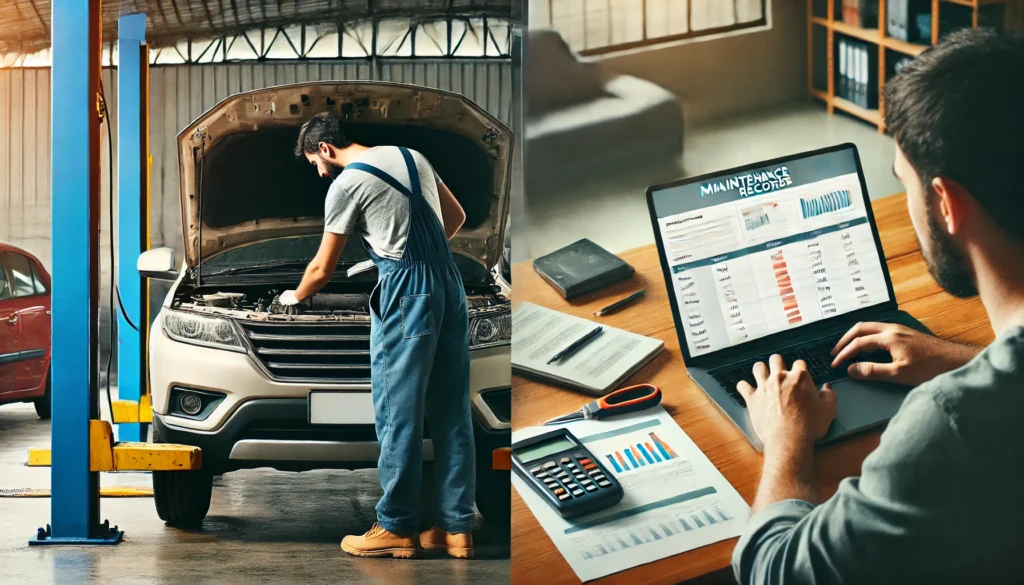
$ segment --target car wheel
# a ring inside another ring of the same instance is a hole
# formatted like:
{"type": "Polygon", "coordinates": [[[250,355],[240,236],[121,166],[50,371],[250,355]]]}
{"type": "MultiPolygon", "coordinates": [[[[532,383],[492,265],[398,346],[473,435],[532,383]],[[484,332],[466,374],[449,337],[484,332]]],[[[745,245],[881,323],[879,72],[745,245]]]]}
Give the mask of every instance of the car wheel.
{"type": "MultiPolygon", "coordinates": [[[[152,471],[155,506],[160,519],[173,526],[199,526],[209,510],[212,495],[213,475],[207,471],[202,469],[183,471],[152,471]]],[[[153,426],[153,439],[155,443],[163,443],[156,426],[153,426]]]]}
{"type": "Polygon", "coordinates": [[[36,412],[40,419],[45,420],[51,419],[52,409],[51,386],[51,377],[48,373],[44,396],[34,399],[34,407],[36,412]]]}
{"type": "Polygon", "coordinates": [[[482,469],[478,467],[476,480],[477,508],[489,527],[504,528],[510,526],[511,500],[510,471],[495,470],[488,468],[482,469]]]}

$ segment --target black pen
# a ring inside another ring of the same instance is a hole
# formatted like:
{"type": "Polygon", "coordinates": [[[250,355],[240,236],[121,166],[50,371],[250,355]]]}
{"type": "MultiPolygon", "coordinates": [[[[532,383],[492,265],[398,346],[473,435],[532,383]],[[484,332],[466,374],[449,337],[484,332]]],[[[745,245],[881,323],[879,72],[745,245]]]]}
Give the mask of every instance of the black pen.
{"type": "Polygon", "coordinates": [[[628,305],[642,297],[645,293],[645,289],[641,289],[624,298],[609,305],[595,312],[594,316],[601,316],[609,314],[618,310],[628,305]]]}
{"type": "Polygon", "coordinates": [[[569,357],[588,344],[602,332],[603,328],[602,326],[598,326],[589,332],[578,340],[559,352],[546,363],[550,364],[557,361],[561,361],[569,357]]]}

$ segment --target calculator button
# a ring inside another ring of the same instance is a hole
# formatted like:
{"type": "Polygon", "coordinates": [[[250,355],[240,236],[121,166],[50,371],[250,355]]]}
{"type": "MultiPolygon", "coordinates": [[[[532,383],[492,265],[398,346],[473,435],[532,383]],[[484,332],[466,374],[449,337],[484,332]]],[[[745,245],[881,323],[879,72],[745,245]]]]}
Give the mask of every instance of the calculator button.
{"type": "Polygon", "coordinates": [[[609,487],[612,485],[609,481],[605,480],[600,480],[596,483],[601,487],[609,487]]]}
{"type": "Polygon", "coordinates": [[[563,471],[558,473],[556,476],[560,479],[564,480],[569,478],[569,474],[563,471]]]}
{"type": "Polygon", "coordinates": [[[544,464],[543,467],[546,470],[552,469],[558,466],[557,465],[554,461],[549,461],[544,464]]]}
{"type": "Polygon", "coordinates": [[[567,457],[562,457],[559,461],[560,463],[565,464],[569,463],[570,461],[571,460],[567,457]]]}
{"type": "Polygon", "coordinates": [[[560,495],[559,494],[558,498],[560,501],[569,499],[570,497],[570,495],[566,493],[564,493],[560,495]]]}
{"type": "Polygon", "coordinates": [[[584,458],[579,460],[580,464],[585,466],[590,464],[593,462],[588,458],[584,458]]]}
{"type": "Polygon", "coordinates": [[[598,467],[595,463],[591,462],[591,463],[584,465],[584,469],[588,470],[589,471],[594,469],[598,469],[598,467]]]}
{"type": "Polygon", "coordinates": [[[566,490],[562,488],[558,488],[554,490],[554,492],[556,495],[560,495],[564,493],[565,493],[566,490]]]}
{"type": "Polygon", "coordinates": [[[581,481],[587,478],[585,477],[587,476],[580,474],[578,474],[574,476],[576,479],[581,481]]]}
{"type": "Polygon", "coordinates": [[[585,478],[580,480],[580,483],[585,486],[594,483],[589,479],[585,478]]]}
{"type": "Polygon", "coordinates": [[[574,489],[572,492],[573,496],[574,496],[578,497],[583,495],[584,491],[581,489],[574,489]]]}
{"type": "Polygon", "coordinates": [[[531,473],[538,476],[543,473],[543,469],[539,466],[538,466],[531,469],[530,470],[531,473]]]}
{"type": "Polygon", "coordinates": [[[591,476],[596,481],[605,480],[606,478],[607,477],[603,474],[599,473],[591,476]]]}
{"type": "Polygon", "coordinates": [[[585,485],[585,489],[588,491],[597,491],[598,487],[597,486],[593,484],[588,484],[590,485],[585,485]]]}
{"type": "Polygon", "coordinates": [[[556,486],[559,484],[552,478],[547,478],[543,480],[546,485],[551,486],[556,486]]]}
{"type": "Polygon", "coordinates": [[[535,473],[536,477],[541,479],[546,478],[551,476],[546,472],[542,471],[541,471],[539,473],[535,473]]]}

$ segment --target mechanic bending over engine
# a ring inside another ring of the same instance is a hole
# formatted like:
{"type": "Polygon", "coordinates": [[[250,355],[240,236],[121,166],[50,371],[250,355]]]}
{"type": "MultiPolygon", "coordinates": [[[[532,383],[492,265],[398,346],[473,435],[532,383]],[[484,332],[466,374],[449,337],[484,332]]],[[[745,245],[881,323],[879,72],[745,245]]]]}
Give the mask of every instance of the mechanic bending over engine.
{"type": "Polygon", "coordinates": [[[448,242],[465,222],[464,210],[421,153],[394,146],[365,147],[348,140],[337,118],[322,112],[305,123],[299,133],[295,156],[305,156],[322,177],[333,179],[325,201],[325,229],[321,245],[297,289],[283,292],[279,301],[286,306],[299,304],[323,288],[332,277],[350,234],[359,235],[378,269],[378,282],[371,295],[371,379],[376,431],[380,445],[379,476],[384,495],[376,507],[378,521],[365,534],[345,536],[340,548],[355,556],[411,558],[421,549],[445,550],[453,557],[470,558],[473,553],[471,532],[475,499],[475,460],[469,389],[468,315],[464,288],[448,242]],[[424,415],[430,424],[442,524],[418,535],[424,415]]]}

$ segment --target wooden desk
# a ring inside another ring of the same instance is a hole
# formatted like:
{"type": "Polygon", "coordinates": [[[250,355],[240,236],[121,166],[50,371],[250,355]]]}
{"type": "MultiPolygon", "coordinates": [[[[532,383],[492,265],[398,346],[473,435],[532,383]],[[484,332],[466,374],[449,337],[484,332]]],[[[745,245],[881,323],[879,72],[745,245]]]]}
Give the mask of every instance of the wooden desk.
{"type": "MultiPolygon", "coordinates": [[[[663,389],[663,405],[749,504],[753,499],[763,460],[742,435],[686,375],[656,248],[651,245],[624,252],[621,257],[637,269],[633,278],[573,302],[566,302],[534,272],[528,261],[513,266],[513,306],[525,300],[593,320],[593,311],[638,288],[647,288],[642,301],[618,313],[596,320],[609,325],[664,340],[666,351],[631,378],[630,383],[650,382],[663,389]]],[[[905,195],[895,195],[872,203],[899,305],[941,337],[977,344],[988,344],[994,337],[980,300],[960,300],[942,291],[928,273],[906,210],[905,195]]],[[[577,578],[514,489],[512,500],[512,582],[516,584],[578,583],[577,578]]],[[[732,582],[729,567],[735,538],[603,578],[599,583],[674,583],[691,580],[732,582]]],[[[514,375],[512,396],[513,428],[524,428],[578,408],[593,398],[514,375]]],[[[881,431],[876,429],[822,448],[817,452],[817,471],[824,498],[833,495],[841,479],[858,474],[864,457],[877,446],[881,431]]]]}

